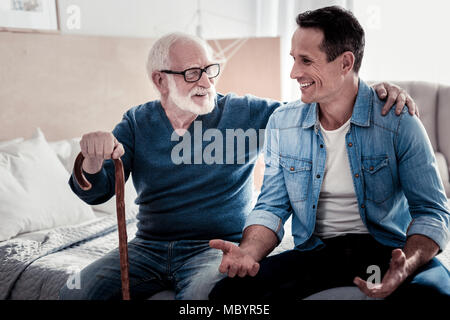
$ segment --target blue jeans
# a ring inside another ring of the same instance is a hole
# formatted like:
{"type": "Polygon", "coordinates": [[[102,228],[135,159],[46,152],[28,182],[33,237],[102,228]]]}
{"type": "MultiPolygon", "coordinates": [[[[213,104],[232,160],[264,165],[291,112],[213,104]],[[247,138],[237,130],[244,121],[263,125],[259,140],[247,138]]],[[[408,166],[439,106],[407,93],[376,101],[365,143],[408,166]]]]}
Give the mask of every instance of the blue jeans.
{"type": "MultiPolygon", "coordinates": [[[[225,276],[218,271],[222,256],[221,251],[209,247],[209,240],[152,241],[136,237],[128,243],[130,290],[131,299],[146,299],[158,292],[169,289],[175,290],[175,299],[206,300],[210,291],[215,284],[225,276]]],[[[60,299],[69,300],[96,300],[121,299],[121,281],[119,255],[118,247],[101,258],[84,268],[80,273],[80,289],[69,289],[65,284],[60,291],[60,299]]]]}

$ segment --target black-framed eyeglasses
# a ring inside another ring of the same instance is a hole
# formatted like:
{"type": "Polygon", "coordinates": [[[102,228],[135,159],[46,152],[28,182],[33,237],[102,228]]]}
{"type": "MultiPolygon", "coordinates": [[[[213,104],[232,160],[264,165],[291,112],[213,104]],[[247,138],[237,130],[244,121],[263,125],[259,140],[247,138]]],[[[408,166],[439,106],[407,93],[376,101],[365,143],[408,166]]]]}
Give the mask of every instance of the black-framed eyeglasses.
{"type": "Polygon", "coordinates": [[[161,70],[161,72],[169,74],[176,74],[183,75],[186,82],[195,82],[199,80],[202,76],[203,72],[205,72],[209,79],[210,79],[214,78],[218,76],[220,72],[220,65],[218,64],[212,64],[210,65],[209,65],[204,68],[194,67],[196,68],[190,68],[180,72],[176,71],[166,70],[161,70]]]}

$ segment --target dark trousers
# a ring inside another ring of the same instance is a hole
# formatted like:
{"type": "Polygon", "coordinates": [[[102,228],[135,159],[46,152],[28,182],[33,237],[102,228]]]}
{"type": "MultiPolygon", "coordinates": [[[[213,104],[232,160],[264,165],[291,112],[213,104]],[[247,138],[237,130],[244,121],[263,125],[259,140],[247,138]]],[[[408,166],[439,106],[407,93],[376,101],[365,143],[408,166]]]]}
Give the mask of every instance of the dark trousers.
{"type": "MultiPolygon", "coordinates": [[[[369,266],[377,266],[381,272],[381,279],[388,269],[392,251],[394,248],[381,245],[371,235],[347,235],[326,240],[323,248],[310,251],[291,250],[265,258],[260,263],[260,270],[255,277],[244,277],[226,278],[217,283],[208,297],[212,300],[284,300],[301,299],[323,290],[341,286],[354,286],[353,279],[358,276],[365,280],[372,276],[375,269],[369,266]]],[[[450,298],[450,272],[434,257],[430,262],[423,266],[413,275],[406,280],[388,299],[405,298],[450,298]]]]}

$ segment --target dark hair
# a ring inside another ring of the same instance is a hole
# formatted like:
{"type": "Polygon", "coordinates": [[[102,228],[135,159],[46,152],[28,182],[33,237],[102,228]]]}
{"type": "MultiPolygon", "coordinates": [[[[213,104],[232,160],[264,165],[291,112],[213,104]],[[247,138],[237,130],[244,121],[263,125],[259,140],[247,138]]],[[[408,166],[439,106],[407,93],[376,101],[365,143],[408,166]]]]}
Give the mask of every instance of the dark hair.
{"type": "Polygon", "coordinates": [[[350,51],[355,55],[354,70],[357,74],[360,68],[364,52],[365,36],[363,29],[353,14],[349,11],[337,6],[330,6],[311,11],[307,11],[299,14],[296,19],[298,26],[304,28],[316,28],[321,30],[325,36],[320,48],[326,54],[328,62],[332,61],[346,51],[350,51]]]}

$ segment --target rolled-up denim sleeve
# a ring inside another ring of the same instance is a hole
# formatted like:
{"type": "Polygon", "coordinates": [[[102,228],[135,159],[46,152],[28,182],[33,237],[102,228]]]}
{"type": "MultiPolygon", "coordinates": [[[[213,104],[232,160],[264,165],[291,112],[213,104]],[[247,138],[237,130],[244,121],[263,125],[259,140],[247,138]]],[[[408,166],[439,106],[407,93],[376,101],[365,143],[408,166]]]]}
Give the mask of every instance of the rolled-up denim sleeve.
{"type": "Polygon", "coordinates": [[[283,226],[285,222],[289,217],[292,211],[288,194],[285,184],[282,168],[279,163],[279,131],[274,124],[276,115],[276,112],[269,120],[265,133],[264,154],[265,168],[263,185],[257,202],[253,210],[248,217],[244,229],[251,225],[261,225],[267,227],[276,233],[279,241],[281,241],[284,235],[284,230],[283,226]]]}
{"type": "Polygon", "coordinates": [[[407,231],[407,236],[415,234],[420,234],[426,236],[436,242],[442,251],[447,244],[449,239],[449,205],[441,179],[438,171],[436,159],[430,142],[424,127],[418,118],[404,113],[400,123],[396,142],[399,167],[399,174],[401,185],[408,202],[412,219],[407,231]]]}

